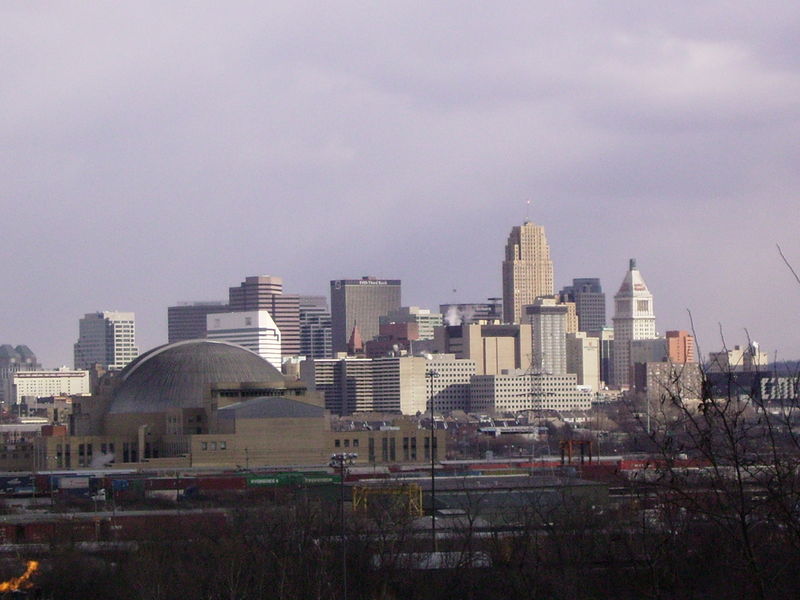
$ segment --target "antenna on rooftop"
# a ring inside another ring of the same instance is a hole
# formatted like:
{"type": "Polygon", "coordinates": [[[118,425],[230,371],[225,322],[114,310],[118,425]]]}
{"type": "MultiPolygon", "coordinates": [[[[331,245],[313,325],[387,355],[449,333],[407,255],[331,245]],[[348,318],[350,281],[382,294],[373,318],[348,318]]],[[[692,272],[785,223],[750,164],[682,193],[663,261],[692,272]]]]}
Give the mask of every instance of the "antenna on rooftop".
{"type": "Polygon", "coordinates": [[[526,223],[531,221],[530,220],[530,213],[531,199],[527,199],[526,202],[527,207],[526,208],[526,223]]]}

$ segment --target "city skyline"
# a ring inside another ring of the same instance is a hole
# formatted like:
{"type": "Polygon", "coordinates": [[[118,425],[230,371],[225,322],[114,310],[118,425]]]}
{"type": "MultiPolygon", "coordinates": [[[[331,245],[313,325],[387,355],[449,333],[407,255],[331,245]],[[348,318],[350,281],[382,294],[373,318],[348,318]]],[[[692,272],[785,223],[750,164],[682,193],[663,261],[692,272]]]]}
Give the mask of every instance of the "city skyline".
{"type": "Polygon", "coordinates": [[[0,334],[7,343],[29,345],[47,368],[70,363],[79,317],[90,311],[125,310],[137,316],[137,343],[142,351],[167,341],[166,308],[182,300],[224,300],[229,285],[252,273],[276,274],[292,294],[327,295],[329,280],[373,274],[403,280],[403,304],[435,309],[441,303],[482,302],[501,293],[500,254],[510,228],[530,219],[546,228],[557,290],[582,277],[598,278],[612,295],[630,257],[636,257],[658,304],[657,331],[690,330],[691,309],[700,356],[721,349],[720,325],[728,347],[754,338],[773,359],[800,359],[800,341],[792,334],[800,288],[776,251],[777,243],[797,269],[800,265],[800,240],[796,235],[800,66],[795,58],[800,7],[783,2],[764,10],[719,4],[627,7],[533,4],[469,8],[447,3],[433,7],[258,5],[218,8],[211,4],[66,7],[9,3],[0,8],[9,60],[3,61],[2,174],[5,215],[0,230],[10,254],[0,267],[4,285],[0,334]]]}

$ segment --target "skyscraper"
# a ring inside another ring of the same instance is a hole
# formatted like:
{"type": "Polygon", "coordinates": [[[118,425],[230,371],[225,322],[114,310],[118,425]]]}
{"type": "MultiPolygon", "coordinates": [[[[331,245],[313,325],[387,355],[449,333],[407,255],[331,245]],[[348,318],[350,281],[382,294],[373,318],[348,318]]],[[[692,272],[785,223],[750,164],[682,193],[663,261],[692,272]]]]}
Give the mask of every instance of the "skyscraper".
{"type": "Polygon", "coordinates": [[[257,354],[272,364],[276,369],[281,370],[282,365],[281,354],[281,334],[269,312],[265,310],[244,311],[213,314],[207,315],[207,339],[212,340],[224,341],[239,345],[257,354]]]}
{"type": "Polygon", "coordinates": [[[673,330],[665,333],[669,361],[678,364],[697,362],[696,357],[694,336],[687,331],[673,330]]]}
{"type": "Polygon", "coordinates": [[[426,340],[434,338],[434,328],[442,325],[442,315],[420,307],[412,306],[410,307],[402,307],[384,316],[381,316],[379,320],[381,325],[390,324],[414,323],[418,325],[418,335],[417,339],[426,340]]]}
{"type": "Polygon", "coordinates": [[[557,304],[555,298],[538,298],[534,304],[525,307],[526,315],[526,321],[530,322],[532,334],[532,356],[531,367],[533,373],[553,375],[561,375],[566,374],[566,319],[568,308],[563,304],[557,304]]]}
{"type": "Polygon", "coordinates": [[[14,401],[13,384],[14,377],[18,372],[27,371],[34,371],[42,369],[35,355],[27,345],[19,345],[15,348],[7,344],[0,345],[0,403],[10,403],[14,401]]]}
{"type": "Polygon", "coordinates": [[[310,359],[315,358],[332,358],[332,340],[331,317],[326,296],[306,296],[300,295],[299,300],[300,330],[300,355],[305,356],[310,359]]]}
{"type": "Polygon", "coordinates": [[[598,278],[575,278],[570,286],[566,286],[560,291],[561,301],[575,302],[578,319],[578,330],[595,334],[601,330],[606,324],[606,317],[605,296],[598,278]]]}
{"type": "Polygon", "coordinates": [[[206,337],[207,314],[230,311],[228,305],[221,301],[209,301],[207,302],[187,302],[168,307],[168,342],[173,343],[193,339],[201,339],[206,337]]]}
{"type": "Polygon", "coordinates": [[[281,277],[269,276],[249,276],[237,287],[230,287],[229,292],[229,310],[235,312],[242,311],[267,310],[271,316],[281,333],[281,350],[283,357],[300,355],[300,320],[299,295],[283,293],[283,285],[281,277]]]}
{"type": "Polygon", "coordinates": [[[139,354],[135,341],[135,315],[131,312],[103,311],[104,312],[87,313],[79,322],[79,339],[74,345],[74,368],[79,369],[89,369],[96,363],[107,370],[118,370],[123,368],[139,354]]]}
{"type": "Polygon", "coordinates": [[[379,318],[401,307],[401,281],[379,279],[372,277],[363,277],[356,280],[334,280],[330,282],[333,352],[346,352],[348,340],[356,323],[363,340],[368,341],[379,334],[379,318]]]}
{"type": "Polygon", "coordinates": [[[521,323],[524,313],[524,306],[533,304],[537,297],[553,295],[553,267],[547,240],[542,226],[527,221],[521,226],[514,226],[507,241],[502,269],[503,275],[503,315],[506,322],[513,323],[521,323]]]}
{"type": "Polygon", "coordinates": [[[614,356],[614,385],[627,387],[631,385],[631,342],[635,340],[644,340],[656,338],[655,318],[653,308],[653,297],[646,285],[637,267],[635,259],[630,259],[628,271],[615,297],[614,332],[613,352],[614,356]]]}

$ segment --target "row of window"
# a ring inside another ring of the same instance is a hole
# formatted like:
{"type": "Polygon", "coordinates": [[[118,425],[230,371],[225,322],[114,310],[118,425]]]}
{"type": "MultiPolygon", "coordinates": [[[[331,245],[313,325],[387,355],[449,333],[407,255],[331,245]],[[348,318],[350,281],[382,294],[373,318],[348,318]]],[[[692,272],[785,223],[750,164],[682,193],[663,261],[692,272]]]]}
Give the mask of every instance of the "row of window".
{"type": "MultiPolygon", "coordinates": [[[[347,448],[351,447],[351,439],[345,439],[341,440],[335,438],[334,443],[335,448],[339,448],[342,447],[347,448]]],[[[352,448],[359,448],[359,439],[352,439],[352,448]]]]}
{"type": "Polygon", "coordinates": [[[208,451],[227,450],[227,441],[212,441],[210,442],[201,442],[200,446],[202,451],[208,451]]]}

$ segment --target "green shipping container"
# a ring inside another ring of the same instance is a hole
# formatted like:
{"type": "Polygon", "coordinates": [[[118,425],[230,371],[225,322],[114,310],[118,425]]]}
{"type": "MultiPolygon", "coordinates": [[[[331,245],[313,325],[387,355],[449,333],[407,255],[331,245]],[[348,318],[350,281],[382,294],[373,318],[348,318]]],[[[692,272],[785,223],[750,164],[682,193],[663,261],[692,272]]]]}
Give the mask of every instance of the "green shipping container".
{"type": "Polygon", "coordinates": [[[287,472],[285,473],[262,474],[256,475],[248,475],[247,480],[248,486],[257,487],[275,487],[298,486],[324,485],[339,482],[339,476],[322,472],[307,473],[295,472],[287,472]]]}

